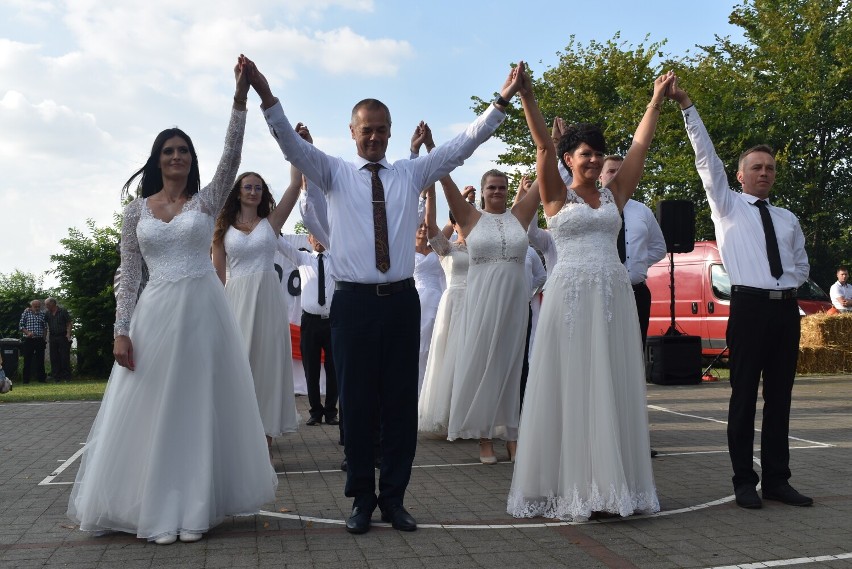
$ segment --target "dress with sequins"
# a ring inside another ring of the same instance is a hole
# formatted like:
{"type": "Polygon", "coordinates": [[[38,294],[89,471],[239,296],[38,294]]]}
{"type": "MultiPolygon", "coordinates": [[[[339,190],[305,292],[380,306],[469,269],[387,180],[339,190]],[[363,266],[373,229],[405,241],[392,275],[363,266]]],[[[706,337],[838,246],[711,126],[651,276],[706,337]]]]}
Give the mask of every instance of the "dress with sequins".
{"type": "Polygon", "coordinates": [[[469,257],[466,245],[457,243],[451,243],[439,232],[430,242],[435,253],[440,256],[440,261],[448,280],[447,287],[440,299],[432,331],[425,376],[418,403],[418,431],[446,435],[448,423],[456,355],[463,338],[464,307],[467,284],[469,257]]]}
{"type": "Polygon", "coordinates": [[[269,459],[249,365],[238,327],[211,262],[210,249],[215,219],[233,183],[239,165],[246,112],[234,110],[231,117],[223,155],[212,182],[186,202],[182,212],[166,223],[153,216],[145,198],[138,198],[125,207],[122,231],[122,284],[117,300],[115,334],[130,336],[136,371],[115,365],[85,447],[69,501],[68,514],[85,532],[123,531],[149,540],[183,531],[201,534],[231,515],[254,513],[275,498],[277,478],[269,459]],[[149,281],[137,300],[143,257],[149,269],[149,281]]]}
{"type": "Polygon", "coordinates": [[[548,221],[559,254],[545,291],[526,389],[516,459],[507,510],[513,517],[542,517],[578,521],[588,519],[592,512],[607,512],[625,516],[659,511],[650,457],[643,356],[635,300],[626,270],[618,258],[616,240],[622,221],[610,190],[602,189],[600,208],[591,208],[570,189],[564,207],[548,221]]]}
{"type": "Polygon", "coordinates": [[[520,380],[529,311],[529,283],[525,268],[528,240],[526,232],[511,212],[500,214],[484,213],[466,239],[469,255],[469,263],[462,343],[457,353],[453,380],[448,433],[448,439],[465,438],[499,438],[512,441],[517,439],[520,405],[520,380]]]}

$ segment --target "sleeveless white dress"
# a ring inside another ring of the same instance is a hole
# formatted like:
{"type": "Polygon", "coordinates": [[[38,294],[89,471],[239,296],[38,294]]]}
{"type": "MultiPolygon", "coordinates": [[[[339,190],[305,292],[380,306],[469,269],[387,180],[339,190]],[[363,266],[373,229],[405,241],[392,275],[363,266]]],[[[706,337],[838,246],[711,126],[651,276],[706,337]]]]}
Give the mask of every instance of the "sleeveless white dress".
{"type": "Polygon", "coordinates": [[[420,328],[419,370],[418,391],[422,388],[436,316],[442,294],[445,288],[444,275],[438,256],[434,251],[424,255],[415,251],[415,263],[413,276],[421,305],[420,328]]]}
{"type": "Polygon", "coordinates": [[[234,181],[239,163],[246,112],[232,111],[224,153],[212,183],[187,201],[181,213],[167,223],[154,218],[144,198],[135,199],[124,210],[122,237],[122,283],[118,299],[116,333],[131,337],[136,371],[114,365],[101,406],[89,434],[69,502],[68,515],[85,531],[125,531],[150,540],[184,531],[201,534],[231,515],[254,513],[275,498],[277,478],[269,460],[249,366],[237,325],[211,261],[210,248],[216,216],[234,181]],[[137,301],[143,256],[151,277],[137,301]]]}
{"type": "Polygon", "coordinates": [[[465,244],[451,243],[440,233],[429,240],[433,251],[440,256],[441,265],[448,278],[448,285],[440,300],[434,324],[425,375],[418,403],[418,429],[422,432],[439,434],[446,436],[448,424],[455,363],[459,346],[463,338],[464,317],[463,313],[464,309],[469,261],[467,248],[465,244]]]}
{"type": "Polygon", "coordinates": [[[240,328],[254,379],[254,389],[262,421],[266,435],[273,437],[298,431],[299,416],[296,410],[293,380],[292,350],[289,323],[289,310],[287,300],[274,267],[274,260],[278,245],[277,237],[267,218],[263,218],[248,235],[233,227],[227,229],[224,239],[228,271],[225,293],[240,328]]]}
{"type": "Polygon", "coordinates": [[[627,273],[617,254],[616,240],[622,221],[610,190],[601,190],[601,206],[595,210],[569,189],[565,206],[548,221],[559,255],[545,291],[526,389],[516,462],[506,511],[516,517],[543,517],[579,521],[588,519],[592,512],[609,512],[623,516],[660,511],[650,459],[643,356],[634,296],[627,273]]]}
{"type": "Polygon", "coordinates": [[[528,315],[529,283],[525,268],[528,239],[525,230],[510,211],[498,215],[484,212],[466,240],[470,259],[464,314],[463,342],[457,354],[453,381],[448,433],[448,440],[460,438],[499,438],[511,441],[517,440],[520,405],[520,378],[524,352],[528,315]]]}

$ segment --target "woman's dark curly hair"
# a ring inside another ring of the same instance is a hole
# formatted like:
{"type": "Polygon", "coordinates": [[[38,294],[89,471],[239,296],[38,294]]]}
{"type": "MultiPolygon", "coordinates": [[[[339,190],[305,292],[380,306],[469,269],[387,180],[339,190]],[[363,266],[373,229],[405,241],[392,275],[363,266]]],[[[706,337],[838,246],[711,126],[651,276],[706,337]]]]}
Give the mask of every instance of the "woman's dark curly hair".
{"type": "Polygon", "coordinates": [[[190,198],[200,190],[200,178],[197,155],[191,139],[184,131],[176,127],[164,130],[158,134],[152,146],[151,153],[144,166],[134,173],[123,186],[122,197],[125,198],[130,195],[130,188],[133,181],[141,174],[141,178],[137,186],[137,197],[148,197],[160,191],[163,187],[162,172],[159,165],[162,149],[166,141],[174,137],[184,138],[188,146],[192,161],[185,191],[190,198]]]}
{"type": "Polygon", "coordinates": [[[264,218],[268,216],[275,207],[276,203],[264,178],[255,172],[248,171],[241,174],[237,177],[230,193],[224,205],[217,218],[213,238],[213,243],[220,243],[224,238],[225,233],[235,222],[241,207],[239,199],[243,180],[250,175],[255,176],[261,180],[262,190],[261,201],[257,208],[258,217],[264,218]]]}
{"type": "Polygon", "coordinates": [[[558,142],[557,151],[560,160],[566,168],[570,169],[564,160],[565,153],[571,153],[583,143],[588,144],[591,148],[604,154],[607,154],[605,138],[601,129],[598,125],[587,123],[578,123],[568,126],[565,132],[558,142]]]}

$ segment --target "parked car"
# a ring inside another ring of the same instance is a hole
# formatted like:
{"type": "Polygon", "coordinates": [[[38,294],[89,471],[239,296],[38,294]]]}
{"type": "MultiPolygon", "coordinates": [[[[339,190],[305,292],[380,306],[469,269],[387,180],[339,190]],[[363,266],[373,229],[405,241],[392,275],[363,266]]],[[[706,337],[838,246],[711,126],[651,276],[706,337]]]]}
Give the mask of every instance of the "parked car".
{"type": "MultiPolygon", "coordinates": [[[[725,337],[730,307],[730,280],[723,264],[715,241],[696,242],[694,252],[674,254],[675,304],[675,317],[676,329],[683,333],[702,337],[702,352],[704,356],[716,356],[727,346],[725,337]]],[[[649,268],[647,281],[652,297],[649,336],[664,335],[671,325],[670,261],[668,254],[664,259],[649,268]]],[[[810,279],[798,289],[798,302],[801,315],[824,312],[831,308],[830,298],[815,282],[810,279]]]]}

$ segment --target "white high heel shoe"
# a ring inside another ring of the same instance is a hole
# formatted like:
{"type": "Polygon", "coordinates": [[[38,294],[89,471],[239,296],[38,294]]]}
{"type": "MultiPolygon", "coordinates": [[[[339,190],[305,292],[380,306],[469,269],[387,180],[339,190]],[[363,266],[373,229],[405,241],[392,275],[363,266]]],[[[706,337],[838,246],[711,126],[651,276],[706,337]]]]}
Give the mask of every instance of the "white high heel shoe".
{"type": "Polygon", "coordinates": [[[174,534],[170,534],[168,535],[162,536],[154,540],[156,544],[161,545],[167,545],[172,544],[176,542],[178,536],[174,534]]]}

